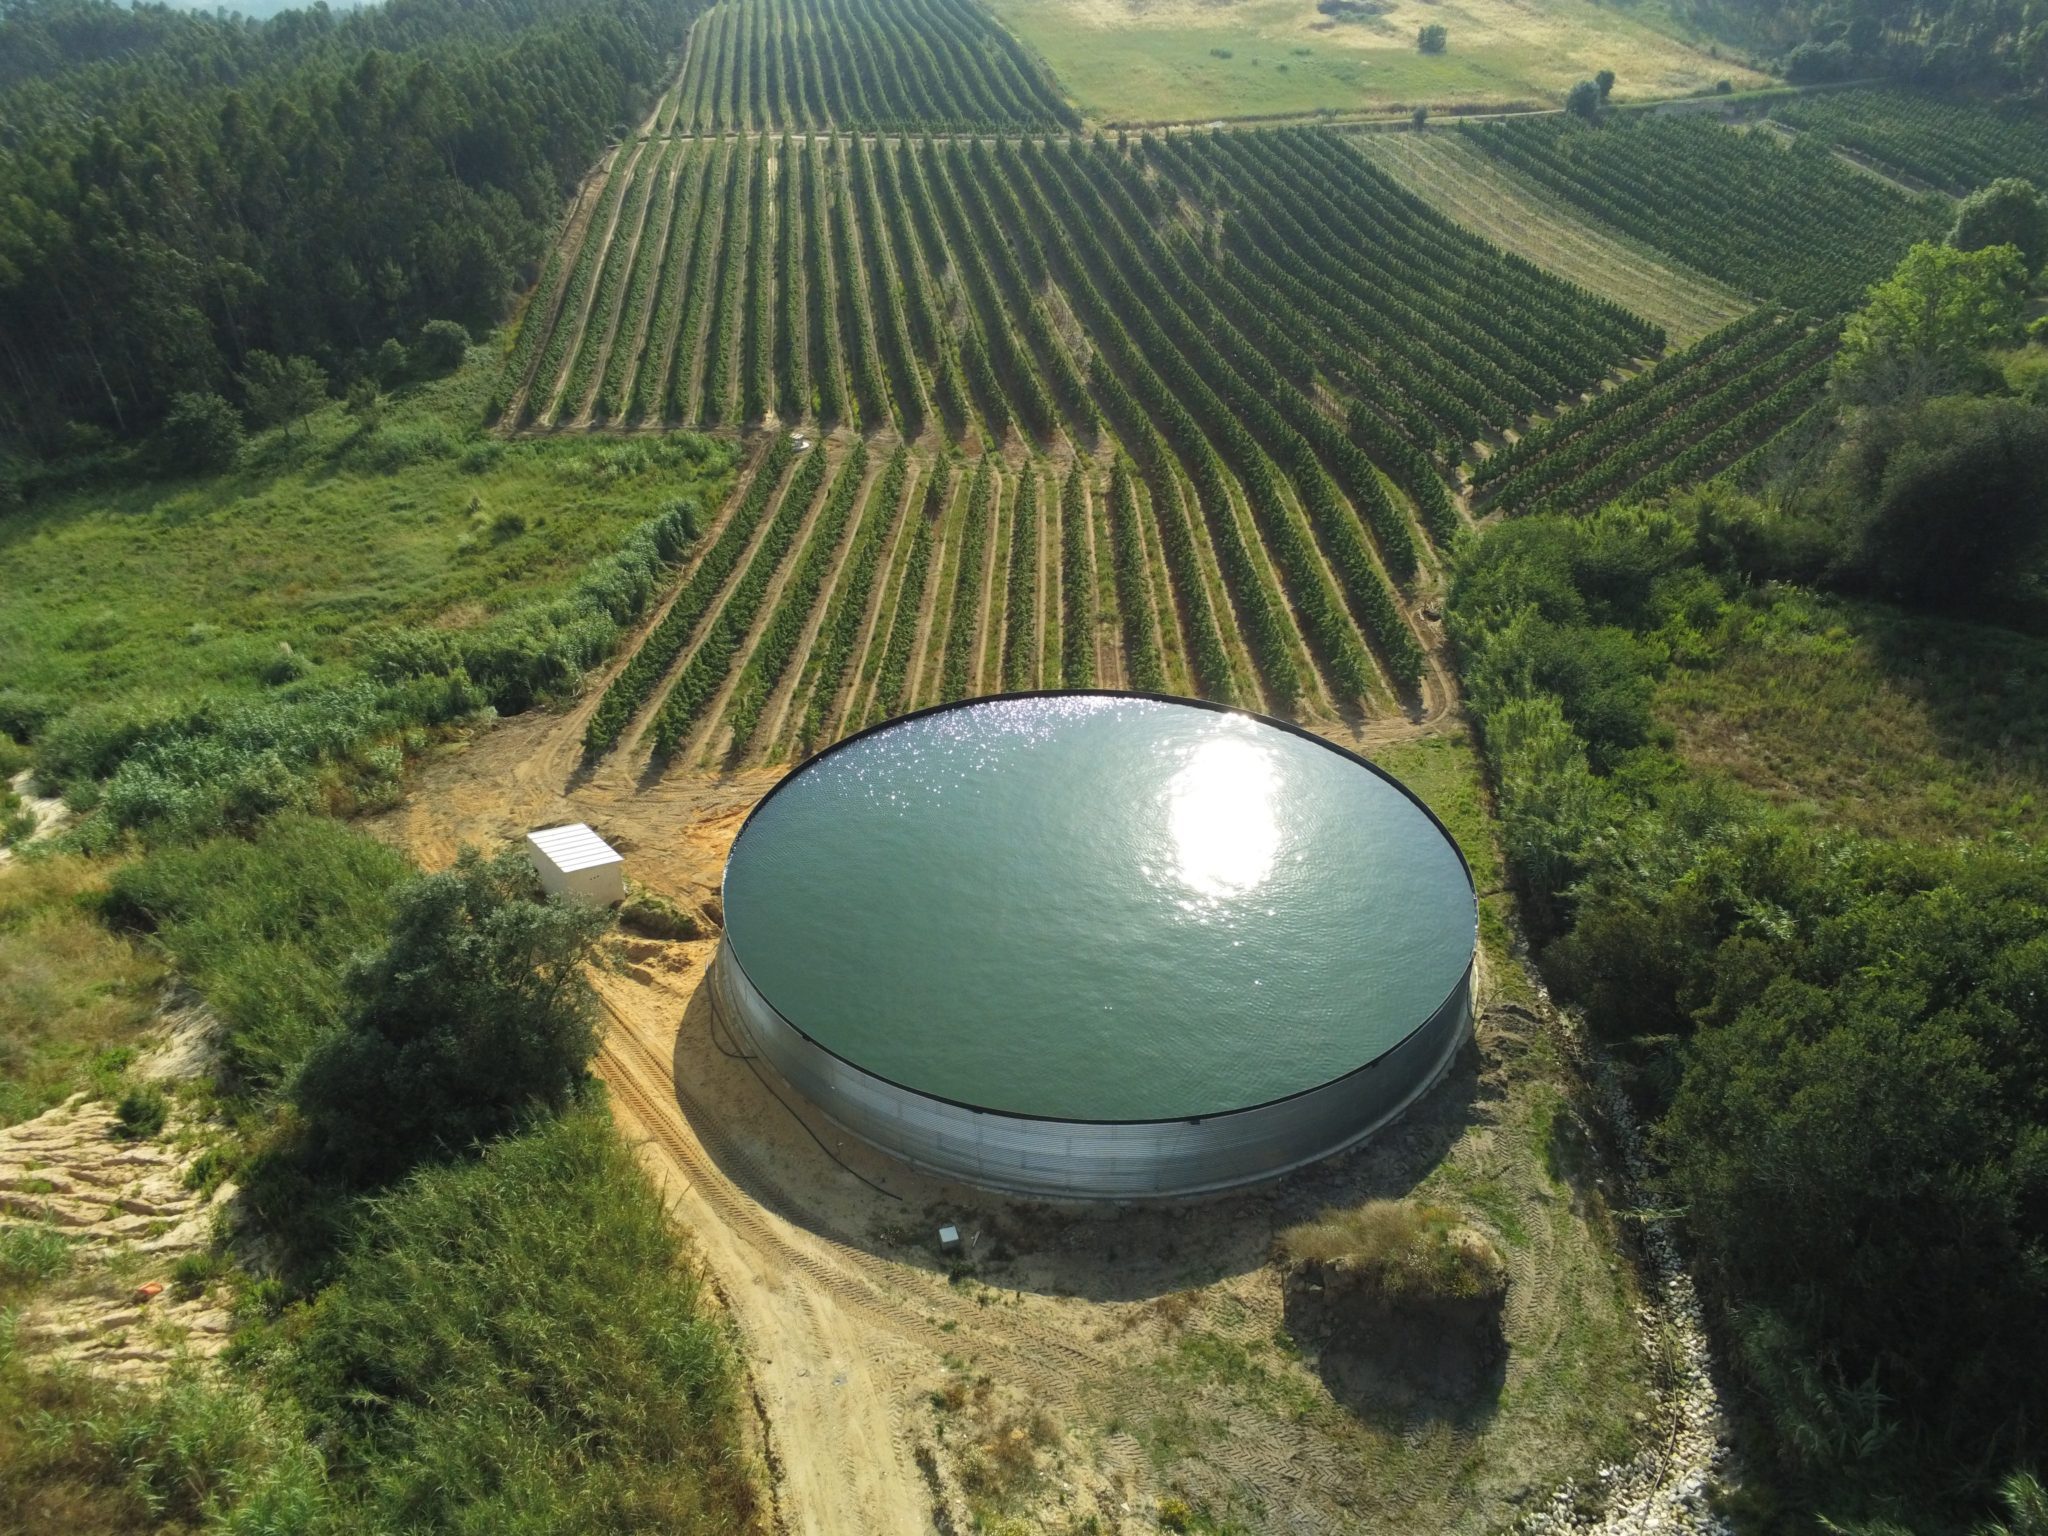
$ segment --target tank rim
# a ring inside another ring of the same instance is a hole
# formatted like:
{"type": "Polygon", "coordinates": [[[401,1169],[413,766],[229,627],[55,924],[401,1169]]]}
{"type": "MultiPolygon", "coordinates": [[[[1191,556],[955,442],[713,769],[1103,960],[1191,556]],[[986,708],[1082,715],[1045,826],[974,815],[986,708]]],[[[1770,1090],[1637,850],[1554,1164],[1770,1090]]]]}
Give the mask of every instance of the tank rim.
{"type": "Polygon", "coordinates": [[[1425,816],[1455,855],[1474,902],[1473,947],[1457,977],[1438,1003],[1423,1014],[1409,1031],[1372,1058],[1330,1078],[1266,1100],[1205,1113],[1129,1119],[1087,1118],[1001,1109],[943,1095],[890,1078],[821,1041],[790,1019],[750,976],[727,927],[720,933],[720,958],[730,964],[758,1000],[788,1029],[850,1070],[904,1094],[981,1115],[1048,1125],[1128,1126],[1199,1124],[1254,1114],[1327,1090],[1374,1070],[1429,1026],[1471,981],[1477,957],[1477,891],[1468,860],[1445,824],[1407,785],[1360,754],[1290,721],[1215,701],[1135,690],[1061,688],[980,695],[930,706],[881,721],[815,752],[787,772],[754,806],[735,835],[720,879],[720,908],[728,914],[726,883],[734,859],[753,821],[784,787],[825,759],[873,735],[927,717],[996,703],[1037,699],[1084,698],[1127,699],[1196,708],[1239,717],[1298,736],[1361,766],[1398,792],[1425,816]]]}

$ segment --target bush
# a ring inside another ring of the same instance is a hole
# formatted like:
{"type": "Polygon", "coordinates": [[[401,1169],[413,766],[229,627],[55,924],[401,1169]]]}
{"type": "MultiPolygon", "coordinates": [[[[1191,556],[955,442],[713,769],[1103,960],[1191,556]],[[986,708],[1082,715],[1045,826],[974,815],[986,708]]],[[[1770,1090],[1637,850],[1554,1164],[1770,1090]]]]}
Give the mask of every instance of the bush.
{"type": "Polygon", "coordinates": [[[211,474],[233,467],[246,441],[241,421],[233,406],[218,394],[207,392],[177,394],[158,432],[159,451],[167,468],[178,473],[211,474]]]}
{"type": "Polygon", "coordinates": [[[223,1023],[222,1045],[233,1089],[261,1096],[290,1075],[319,1039],[340,1029],[347,1005],[340,974],[351,957],[385,935],[395,889],[410,871],[403,857],[372,837],[325,817],[284,816],[249,838],[218,838],[193,846],[159,850],[115,870],[100,908],[107,923],[152,935],[223,1023]]]}
{"type": "Polygon", "coordinates": [[[0,1305],[8,1304],[15,1296],[34,1290],[68,1271],[73,1257],[71,1242],[59,1229],[51,1225],[12,1221],[0,1230],[0,1305]]]}
{"type": "Polygon", "coordinates": [[[392,930],[383,951],[352,966],[346,977],[347,1027],[317,1044],[294,1085],[294,1097],[304,1116],[309,1168],[354,1183],[383,1183],[430,1154],[461,1153],[515,1129],[537,1112],[561,1110],[579,1088],[596,1045],[596,1000],[581,966],[610,921],[609,913],[541,900],[538,880],[520,850],[509,848],[492,861],[466,849],[453,869],[419,878],[396,892],[392,930]]]}
{"type": "Polygon", "coordinates": [[[451,372],[462,364],[466,357],[469,344],[468,334],[459,323],[444,318],[426,322],[410,354],[414,368],[429,376],[438,376],[451,372]]]}
{"type": "Polygon", "coordinates": [[[168,1118],[169,1101],[162,1088],[155,1084],[138,1084],[127,1089],[118,1100],[116,1114],[122,1136],[129,1139],[140,1140],[153,1138],[161,1132],[168,1118]]]}
{"type": "Polygon", "coordinates": [[[1447,28],[1442,24],[1427,24],[1418,29],[1417,44],[1419,51],[1425,54],[1443,54],[1447,49],[1447,28]]]}
{"type": "Polygon", "coordinates": [[[1886,421],[1858,442],[1850,472],[1862,491],[1863,519],[1847,558],[1853,569],[1878,590],[1912,604],[1942,608],[1962,608],[2030,573],[2048,541],[2048,410],[2003,398],[1936,400],[1909,416],[1886,421]]]}
{"type": "Polygon", "coordinates": [[[310,1414],[337,1467],[375,1469],[355,1484],[360,1504],[346,1528],[367,1530],[544,1531],[658,1530],[693,1536],[753,1529],[754,1496],[739,1436],[739,1375],[729,1340],[695,1270],[681,1256],[659,1199],[601,1109],[592,1107],[493,1146],[476,1162],[424,1171],[375,1207],[335,1282],[300,1318],[277,1373],[310,1414]]]}
{"type": "Polygon", "coordinates": [[[645,937],[668,941],[687,941],[704,937],[703,925],[696,916],[678,907],[666,898],[650,891],[636,890],[619,909],[618,920],[622,928],[645,937]]]}
{"type": "Polygon", "coordinates": [[[2019,251],[2029,277],[2038,277],[2048,256],[2048,202],[2029,181],[2011,177],[1995,180],[1974,192],[1960,204],[1949,244],[1966,252],[2008,244],[2019,251]]]}
{"type": "Polygon", "coordinates": [[[412,465],[455,457],[458,445],[445,426],[434,420],[400,423],[386,423],[352,441],[343,452],[344,461],[351,467],[375,473],[391,474],[412,465]]]}
{"type": "Polygon", "coordinates": [[[1497,1300],[1507,1288],[1506,1266],[1491,1245],[1443,1208],[1410,1201],[1373,1200],[1353,1208],[1328,1210],[1312,1222],[1285,1229],[1278,1239],[1283,1256],[1293,1264],[1343,1268],[1384,1300],[1430,1302],[1497,1300]]]}

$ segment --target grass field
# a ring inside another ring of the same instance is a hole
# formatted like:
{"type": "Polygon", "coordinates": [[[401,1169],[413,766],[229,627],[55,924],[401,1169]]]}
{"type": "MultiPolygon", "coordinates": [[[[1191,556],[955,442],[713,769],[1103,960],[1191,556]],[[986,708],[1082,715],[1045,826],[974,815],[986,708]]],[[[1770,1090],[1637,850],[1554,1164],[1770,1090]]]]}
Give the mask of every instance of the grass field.
{"type": "Polygon", "coordinates": [[[1616,100],[1688,95],[1727,77],[1738,89],[1765,83],[1765,78],[1616,10],[1579,0],[1547,0],[1528,6],[1505,0],[1394,0],[1385,15],[1340,23],[1318,12],[1313,0],[1157,0],[992,0],[997,15],[1041,54],[1088,119],[1109,123],[1191,122],[1324,111],[1361,112],[1414,105],[1556,106],[1573,83],[1607,67],[1617,74],[1616,100]],[[1419,26],[1445,25],[1450,43],[1443,55],[1425,57],[1415,46],[1419,26]]]}
{"type": "Polygon", "coordinates": [[[1786,589],[1731,607],[1707,665],[1673,669],[1659,687],[1653,710],[1675,733],[1678,751],[1687,761],[1723,773],[1772,801],[1871,836],[1936,841],[2006,832],[2038,837],[2048,810],[2048,713],[2040,683],[2048,671],[2048,643],[1992,626],[1910,617],[1881,606],[1786,589]]]}
{"type": "Polygon", "coordinates": [[[1572,212],[1506,172],[1457,132],[1429,131],[1422,133],[1361,133],[1349,141],[1386,174],[1471,231],[1664,327],[1674,347],[1686,345],[1746,313],[1753,304],[1734,290],[1572,212]]]}
{"type": "Polygon", "coordinates": [[[311,669],[351,661],[366,639],[403,624],[460,629],[566,584],[677,495],[715,487],[729,460],[729,447],[693,437],[645,445],[568,440],[509,445],[472,437],[492,370],[482,351],[463,372],[408,393],[366,437],[337,405],[254,446],[241,470],[203,479],[131,481],[55,497],[0,522],[0,679],[59,713],[73,705],[145,695],[153,703],[207,694],[252,694],[311,669]]]}

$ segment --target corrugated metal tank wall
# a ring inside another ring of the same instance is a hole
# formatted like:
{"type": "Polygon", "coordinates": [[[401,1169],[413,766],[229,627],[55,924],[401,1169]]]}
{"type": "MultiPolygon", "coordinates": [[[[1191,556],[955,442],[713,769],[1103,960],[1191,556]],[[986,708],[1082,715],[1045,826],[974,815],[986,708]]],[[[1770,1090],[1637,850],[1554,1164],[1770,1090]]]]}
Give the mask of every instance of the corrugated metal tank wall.
{"type": "Polygon", "coordinates": [[[1393,1120],[1443,1073],[1469,1032],[1472,1014],[1470,964],[1447,999],[1398,1046],[1347,1076],[1272,1103],[1197,1119],[1110,1123],[1061,1121],[998,1113],[939,1100],[889,1083],[825,1050],[782,1017],[751,982],[727,942],[721,941],[711,980],[715,1006],[736,1040],[759,1055],[782,1079],[850,1133],[928,1172],[1004,1190],[1046,1197],[1126,1199],[1192,1194],[1255,1181],[1333,1154],[1393,1120]]]}

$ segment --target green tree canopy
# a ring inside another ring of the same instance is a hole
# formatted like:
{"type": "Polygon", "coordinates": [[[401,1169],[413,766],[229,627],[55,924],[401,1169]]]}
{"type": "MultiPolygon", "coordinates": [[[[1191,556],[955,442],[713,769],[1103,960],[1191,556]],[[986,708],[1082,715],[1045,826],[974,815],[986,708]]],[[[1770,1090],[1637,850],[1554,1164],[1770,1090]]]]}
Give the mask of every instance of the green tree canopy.
{"type": "Polygon", "coordinates": [[[309,358],[297,356],[283,358],[258,350],[249,353],[241,382],[251,415],[261,425],[285,425],[288,434],[291,425],[327,400],[327,381],[324,372],[309,358]]]}
{"type": "Polygon", "coordinates": [[[1872,288],[1866,306],[1848,320],[1832,375],[1838,394],[1849,403],[1872,404],[1944,393],[1975,384],[1986,372],[1984,350],[2019,340],[2028,277],[2020,253],[2009,245],[1969,251],[1921,243],[1912,248],[1890,278],[1872,288]]]}
{"type": "Polygon", "coordinates": [[[1599,87],[1593,80],[1582,80],[1573,86],[1566,99],[1566,111],[1580,118],[1590,121],[1597,117],[1603,96],[1599,87]]]}
{"type": "Polygon", "coordinates": [[[541,900],[536,877],[516,849],[490,861],[467,849],[453,869],[421,878],[399,893],[388,945],[350,972],[348,1026],[309,1057],[294,1095],[306,1117],[311,1165],[355,1182],[376,1183],[395,1176],[429,1153],[463,1151],[514,1129],[533,1112],[564,1108],[583,1078],[595,1045],[596,1001],[582,968],[609,917],[599,911],[541,900]]]}
{"type": "Polygon", "coordinates": [[[229,402],[211,391],[176,395],[158,435],[165,462],[176,471],[192,473],[214,473],[232,466],[243,445],[244,435],[241,420],[229,402]]]}
{"type": "Polygon", "coordinates": [[[1854,451],[1853,479],[1860,481],[1863,521],[1849,558],[1875,589],[1921,607],[1967,606],[2007,582],[2032,571],[2048,542],[2048,411],[2009,398],[1939,398],[1911,413],[1870,424],[1854,451]]]}
{"type": "Polygon", "coordinates": [[[2018,249],[2029,276],[2038,276],[2048,258],[2048,203],[2031,183],[2016,177],[1997,179],[1964,199],[1948,243],[1959,250],[1973,252],[2006,244],[2018,249]]]}

